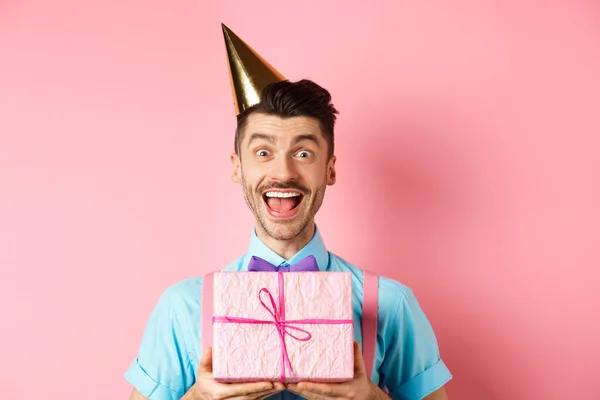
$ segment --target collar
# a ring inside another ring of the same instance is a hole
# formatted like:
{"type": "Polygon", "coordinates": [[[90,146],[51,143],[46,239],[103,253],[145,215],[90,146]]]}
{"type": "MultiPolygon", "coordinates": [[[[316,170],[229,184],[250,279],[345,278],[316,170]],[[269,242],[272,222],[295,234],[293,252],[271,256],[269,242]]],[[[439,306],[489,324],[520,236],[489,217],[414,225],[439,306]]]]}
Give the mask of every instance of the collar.
{"type": "Polygon", "coordinates": [[[317,262],[320,271],[327,270],[329,263],[329,254],[326,248],[323,240],[317,227],[315,227],[315,232],[308,244],[288,260],[277,254],[261,241],[253,228],[247,253],[244,255],[241,270],[246,271],[251,257],[256,256],[262,258],[272,264],[278,266],[285,262],[289,265],[294,264],[300,260],[310,255],[314,256],[317,262]]]}

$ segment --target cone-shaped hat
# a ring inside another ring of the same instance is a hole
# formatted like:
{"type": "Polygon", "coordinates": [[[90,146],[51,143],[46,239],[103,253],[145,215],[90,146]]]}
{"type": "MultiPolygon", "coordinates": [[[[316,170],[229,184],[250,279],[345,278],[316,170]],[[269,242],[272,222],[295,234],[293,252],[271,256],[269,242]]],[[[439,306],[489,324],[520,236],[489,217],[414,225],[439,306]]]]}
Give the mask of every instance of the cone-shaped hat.
{"type": "Polygon", "coordinates": [[[236,116],[247,108],[259,103],[262,90],[269,84],[287,79],[267,62],[255,51],[226,26],[222,24],[225,43],[227,52],[229,69],[235,109],[236,116]]]}

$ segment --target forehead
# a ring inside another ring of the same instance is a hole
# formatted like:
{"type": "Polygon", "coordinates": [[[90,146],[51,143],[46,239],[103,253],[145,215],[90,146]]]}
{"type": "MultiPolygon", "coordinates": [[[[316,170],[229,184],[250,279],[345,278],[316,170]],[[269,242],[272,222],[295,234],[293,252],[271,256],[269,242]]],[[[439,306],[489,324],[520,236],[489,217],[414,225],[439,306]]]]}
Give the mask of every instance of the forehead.
{"type": "Polygon", "coordinates": [[[266,134],[283,137],[286,136],[292,137],[297,135],[312,134],[322,137],[319,121],[315,118],[306,116],[290,117],[284,118],[272,115],[267,115],[259,113],[253,113],[248,118],[244,131],[244,136],[248,138],[248,134],[257,133],[266,134]]]}

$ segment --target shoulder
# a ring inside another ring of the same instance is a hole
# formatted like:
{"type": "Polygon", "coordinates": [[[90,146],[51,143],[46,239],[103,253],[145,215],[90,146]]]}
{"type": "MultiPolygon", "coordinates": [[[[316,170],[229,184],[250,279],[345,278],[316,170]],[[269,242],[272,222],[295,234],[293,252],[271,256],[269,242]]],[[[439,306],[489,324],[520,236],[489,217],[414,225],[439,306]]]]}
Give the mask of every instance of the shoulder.
{"type": "MultiPolygon", "coordinates": [[[[167,303],[171,306],[174,311],[183,313],[187,315],[194,314],[195,310],[199,310],[202,296],[202,287],[205,275],[199,275],[179,280],[167,286],[161,296],[160,301],[167,303]]],[[[235,270],[242,260],[242,256],[238,258],[219,270],[235,270]]]]}
{"type": "Polygon", "coordinates": [[[160,298],[173,306],[178,308],[188,306],[199,306],[201,297],[201,293],[203,278],[203,276],[195,276],[197,277],[186,278],[172,284],[166,288],[160,298]]]}
{"type": "MultiPolygon", "coordinates": [[[[402,303],[417,301],[411,288],[405,284],[399,281],[383,275],[376,274],[378,275],[379,308],[381,314],[388,314],[395,310],[397,312],[402,303]]],[[[346,271],[351,273],[353,278],[353,283],[356,287],[357,291],[362,295],[362,285],[364,281],[364,274],[365,270],[352,263],[336,254],[330,252],[330,269],[336,271],[346,271]]]]}

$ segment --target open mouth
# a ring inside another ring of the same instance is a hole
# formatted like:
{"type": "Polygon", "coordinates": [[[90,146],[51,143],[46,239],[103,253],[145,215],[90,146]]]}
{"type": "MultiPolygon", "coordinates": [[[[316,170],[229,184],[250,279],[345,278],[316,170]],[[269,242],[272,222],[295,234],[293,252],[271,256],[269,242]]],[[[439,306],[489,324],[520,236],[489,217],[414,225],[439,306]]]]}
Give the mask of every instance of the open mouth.
{"type": "Polygon", "coordinates": [[[267,207],[269,214],[278,218],[288,218],[294,216],[298,210],[304,196],[300,192],[292,191],[282,191],[272,190],[274,191],[269,191],[263,194],[263,199],[267,207]]]}

